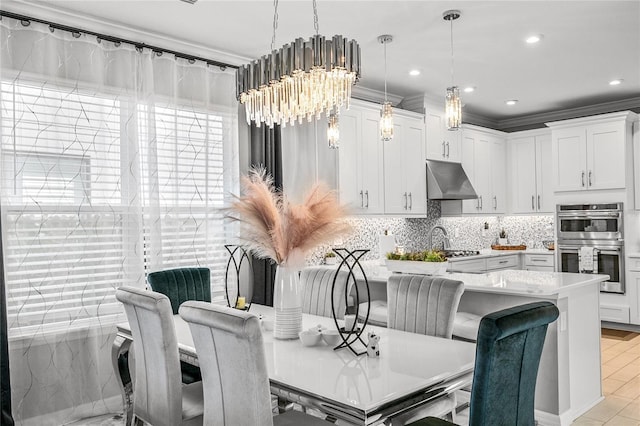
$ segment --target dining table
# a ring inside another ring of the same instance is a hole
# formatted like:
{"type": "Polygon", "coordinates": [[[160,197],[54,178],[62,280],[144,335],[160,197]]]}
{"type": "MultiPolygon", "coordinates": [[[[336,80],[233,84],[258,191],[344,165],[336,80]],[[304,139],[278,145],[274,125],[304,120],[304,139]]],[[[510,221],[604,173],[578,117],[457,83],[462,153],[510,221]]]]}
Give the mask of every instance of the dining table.
{"type": "MultiPolygon", "coordinates": [[[[299,404],[304,407],[317,410],[332,419],[355,425],[372,425],[389,424],[393,418],[419,408],[428,408],[447,398],[451,399],[456,391],[471,384],[475,357],[475,344],[467,342],[407,332],[367,324],[361,336],[366,345],[368,332],[379,335],[379,356],[367,356],[364,345],[356,341],[365,354],[357,355],[345,347],[336,349],[337,344],[330,346],[322,341],[314,346],[304,346],[299,339],[286,340],[276,339],[269,324],[273,324],[275,313],[273,307],[251,304],[249,312],[259,316],[262,324],[263,341],[271,391],[278,399],[299,404]]],[[[131,418],[133,385],[128,366],[129,351],[133,340],[128,323],[119,323],[112,349],[113,366],[122,391],[127,424],[131,418]]],[[[181,361],[198,366],[198,358],[207,355],[196,352],[188,325],[179,315],[174,315],[174,321],[181,361]]],[[[344,325],[343,321],[314,315],[303,314],[303,329],[322,327],[334,330],[344,325]]],[[[243,372],[237,371],[238,380],[242,380],[243,372]]]]}

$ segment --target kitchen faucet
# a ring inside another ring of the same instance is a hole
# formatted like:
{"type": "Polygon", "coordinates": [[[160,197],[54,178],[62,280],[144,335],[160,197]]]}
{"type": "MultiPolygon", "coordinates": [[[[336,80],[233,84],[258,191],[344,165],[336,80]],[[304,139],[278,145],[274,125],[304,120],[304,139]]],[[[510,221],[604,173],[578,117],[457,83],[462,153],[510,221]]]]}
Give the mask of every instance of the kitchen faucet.
{"type": "Polygon", "coordinates": [[[444,238],[443,247],[446,250],[450,248],[450,240],[449,238],[446,230],[443,226],[439,225],[435,225],[429,230],[427,235],[428,241],[428,245],[429,249],[433,249],[433,244],[432,239],[433,233],[435,229],[440,229],[442,232],[444,238]]]}

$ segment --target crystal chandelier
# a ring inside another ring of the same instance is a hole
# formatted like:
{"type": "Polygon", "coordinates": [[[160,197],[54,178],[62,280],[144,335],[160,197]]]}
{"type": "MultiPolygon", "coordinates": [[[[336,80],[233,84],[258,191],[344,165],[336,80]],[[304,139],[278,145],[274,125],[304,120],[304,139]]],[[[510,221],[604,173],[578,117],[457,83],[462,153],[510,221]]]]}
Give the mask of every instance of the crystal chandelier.
{"type": "Polygon", "coordinates": [[[385,97],[380,114],[380,125],[379,123],[381,140],[385,142],[393,140],[393,133],[394,129],[393,122],[393,114],[391,102],[388,102],[387,95],[387,64],[386,45],[394,40],[391,35],[382,35],[378,37],[378,41],[384,46],[384,93],[385,97]]]}
{"type": "Polygon", "coordinates": [[[327,135],[329,148],[335,149],[339,148],[339,124],[338,113],[336,110],[332,110],[328,118],[328,124],[327,135]]]}
{"type": "Polygon", "coordinates": [[[461,101],[458,87],[454,85],[454,72],[453,29],[453,21],[457,19],[461,16],[461,12],[458,10],[448,10],[443,13],[443,19],[450,22],[451,57],[451,87],[446,88],[445,107],[445,117],[448,130],[458,130],[460,127],[462,122],[461,101]]]}
{"type": "Polygon", "coordinates": [[[318,119],[323,112],[328,116],[332,110],[339,110],[341,106],[349,107],[352,87],[360,77],[360,48],[357,42],[336,34],[330,40],[318,34],[319,30],[316,0],[313,0],[314,26],[316,34],[306,41],[301,37],[277,50],[274,49],[277,20],[278,0],[274,0],[274,17],[271,53],[240,67],[237,72],[237,98],[245,107],[248,124],[253,120],[259,127],[263,122],[271,128],[275,123],[284,126],[288,123],[293,125],[297,119],[300,124],[304,118],[309,122],[314,118],[318,119]]]}

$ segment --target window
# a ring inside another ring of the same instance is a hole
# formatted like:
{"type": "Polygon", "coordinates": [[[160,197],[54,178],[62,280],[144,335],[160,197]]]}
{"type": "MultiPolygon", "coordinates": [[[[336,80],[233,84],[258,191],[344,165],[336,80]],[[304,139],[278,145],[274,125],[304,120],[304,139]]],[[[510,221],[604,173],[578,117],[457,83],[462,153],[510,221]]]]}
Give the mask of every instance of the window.
{"type": "Polygon", "coordinates": [[[225,111],[210,111],[163,103],[138,103],[134,100],[103,93],[84,93],[77,89],[65,89],[21,82],[2,81],[2,139],[0,150],[2,157],[3,217],[9,325],[12,334],[36,330],[90,323],[98,316],[101,322],[120,319],[121,307],[114,298],[115,289],[122,285],[145,285],[146,271],[184,266],[206,266],[212,270],[213,297],[223,295],[223,272],[226,265],[225,232],[220,211],[224,196],[229,190],[228,143],[227,138],[236,122],[234,116],[225,111]]]}

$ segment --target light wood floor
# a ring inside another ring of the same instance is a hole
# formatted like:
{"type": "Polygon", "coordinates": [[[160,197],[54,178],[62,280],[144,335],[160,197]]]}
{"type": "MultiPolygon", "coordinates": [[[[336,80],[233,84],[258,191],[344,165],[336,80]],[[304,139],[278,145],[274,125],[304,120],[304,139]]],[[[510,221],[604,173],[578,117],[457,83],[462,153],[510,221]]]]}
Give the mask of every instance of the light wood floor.
{"type": "Polygon", "coordinates": [[[601,342],[602,356],[602,371],[604,400],[575,421],[572,425],[579,426],[640,426],[640,334],[621,331],[603,329],[601,342]]]}

